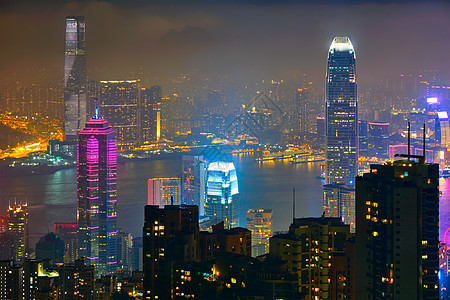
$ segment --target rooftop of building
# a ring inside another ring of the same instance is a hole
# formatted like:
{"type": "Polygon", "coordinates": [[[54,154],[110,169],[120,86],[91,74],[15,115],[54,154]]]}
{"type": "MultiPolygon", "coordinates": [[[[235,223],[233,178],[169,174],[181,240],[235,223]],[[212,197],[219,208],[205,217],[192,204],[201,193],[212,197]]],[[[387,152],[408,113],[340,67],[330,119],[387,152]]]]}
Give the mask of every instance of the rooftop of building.
{"type": "Polygon", "coordinates": [[[354,54],[354,49],[352,44],[349,38],[347,37],[335,37],[333,40],[329,50],[330,52],[339,51],[341,52],[346,51],[353,52],[354,54]]]}

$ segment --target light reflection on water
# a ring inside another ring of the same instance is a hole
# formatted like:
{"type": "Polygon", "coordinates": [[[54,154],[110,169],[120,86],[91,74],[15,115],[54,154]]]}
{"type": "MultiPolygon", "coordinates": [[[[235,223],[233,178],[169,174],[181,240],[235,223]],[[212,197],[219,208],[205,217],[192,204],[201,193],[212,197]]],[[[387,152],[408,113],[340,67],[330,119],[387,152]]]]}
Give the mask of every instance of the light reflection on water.
{"type": "MultiPolygon", "coordinates": [[[[235,164],[238,172],[240,196],[240,210],[241,226],[245,226],[245,213],[250,208],[268,208],[274,211],[274,231],[287,230],[292,220],[292,189],[295,185],[297,202],[296,217],[321,215],[322,184],[320,180],[315,178],[320,174],[320,163],[292,164],[281,161],[256,162],[251,156],[241,155],[235,158],[235,164]]],[[[51,232],[55,222],[76,222],[76,169],[69,169],[60,171],[50,175],[41,175],[21,177],[3,177],[0,181],[0,210],[3,215],[8,207],[8,200],[28,200],[30,215],[30,244],[33,248],[38,238],[47,232],[43,210],[51,232]]],[[[154,177],[166,177],[181,176],[181,159],[174,159],[130,162],[118,167],[118,224],[125,232],[131,232],[133,236],[141,236],[143,221],[143,208],[146,203],[147,195],[147,179],[154,177]]]]}

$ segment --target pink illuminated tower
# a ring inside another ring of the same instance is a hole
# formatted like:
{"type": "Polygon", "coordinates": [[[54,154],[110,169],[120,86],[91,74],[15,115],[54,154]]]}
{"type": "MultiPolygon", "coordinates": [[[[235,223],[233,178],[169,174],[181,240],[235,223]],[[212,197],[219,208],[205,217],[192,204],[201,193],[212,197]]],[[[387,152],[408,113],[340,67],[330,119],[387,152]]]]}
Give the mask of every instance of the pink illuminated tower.
{"type": "Polygon", "coordinates": [[[88,265],[94,265],[97,277],[114,273],[116,269],[116,243],[117,231],[116,223],[117,215],[116,211],[117,191],[116,183],[117,163],[116,145],[114,138],[114,130],[109,126],[107,121],[99,116],[97,105],[95,116],[86,122],[85,128],[79,133],[78,140],[77,173],[78,182],[77,189],[78,198],[77,204],[78,239],[79,257],[84,257],[88,265]]]}

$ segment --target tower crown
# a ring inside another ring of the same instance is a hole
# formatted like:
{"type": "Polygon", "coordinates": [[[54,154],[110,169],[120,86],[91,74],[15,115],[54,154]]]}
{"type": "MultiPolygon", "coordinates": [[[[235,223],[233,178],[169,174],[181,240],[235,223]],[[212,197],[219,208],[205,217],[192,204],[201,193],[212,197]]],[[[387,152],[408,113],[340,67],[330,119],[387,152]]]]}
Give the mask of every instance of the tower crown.
{"type": "Polygon", "coordinates": [[[334,53],[335,51],[339,51],[344,52],[342,51],[347,51],[354,54],[355,53],[354,50],[353,46],[349,38],[347,37],[335,37],[333,40],[329,50],[330,53],[334,53]]]}

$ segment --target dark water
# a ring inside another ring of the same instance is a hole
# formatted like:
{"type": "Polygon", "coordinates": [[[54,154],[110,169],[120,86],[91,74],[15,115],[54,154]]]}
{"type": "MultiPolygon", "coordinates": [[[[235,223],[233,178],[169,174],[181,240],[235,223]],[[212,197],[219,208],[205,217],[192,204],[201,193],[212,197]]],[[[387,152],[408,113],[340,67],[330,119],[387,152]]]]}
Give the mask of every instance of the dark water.
{"type": "MultiPolygon", "coordinates": [[[[296,188],[297,207],[296,216],[321,216],[322,182],[316,178],[320,172],[320,164],[314,163],[292,165],[286,162],[272,162],[258,163],[251,157],[242,157],[234,159],[238,174],[240,195],[241,225],[245,226],[245,212],[250,208],[269,208],[274,210],[274,231],[287,230],[292,218],[292,187],[296,188]]],[[[30,233],[30,246],[34,245],[38,238],[47,232],[46,222],[52,232],[54,222],[76,222],[76,169],[61,170],[51,175],[41,175],[22,177],[2,178],[0,182],[0,210],[3,215],[6,211],[9,200],[27,200],[29,205],[30,233]]],[[[118,224],[125,232],[131,232],[133,236],[140,236],[143,224],[143,208],[146,203],[147,195],[147,179],[154,177],[169,177],[181,175],[181,159],[170,159],[166,160],[137,161],[118,166],[118,224]]]]}
{"type": "MultiPolygon", "coordinates": [[[[297,198],[296,211],[296,217],[320,216],[322,212],[322,182],[316,178],[320,172],[320,163],[314,163],[292,165],[287,162],[270,162],[258,163],[251,157],[241,157],[235,159],[238,176],[240,194],[241,226],[245,226],[245,214],[248,208],[266,208],[273,209],[274,215],[273,227],[275,231],[287,230],[292,218],[292,189],[295,185],[297,198]]],[[[69,169],[60,171],[50,175],[40,175],[24,177],[0,178],[0,211],[3,215],[6,211],[9,200],[27,200],[29,205],[30,218],[30,246],[34,246],[38,238],[47,232],[46,223],[52,232],[54,222],[76,222],[76,169],[69,169]]],[[[143,208],[146,203],[147,195],[147,179],[154,177],[172,177],[181,175],[181,159],[169,159],[165,160],[141,161],[130,162],[118,167],[118,224],[124,231],[132,233],[133,237],[141,236],[143,221],[143,208]]],[[[441,241],[444,237],[445,231],[450,227],[450,179],[440,179],[440,186],[441,192],[440,226],[441,241]]],[[[450,231],[446,241],[450,241],[450,231]]]]}

